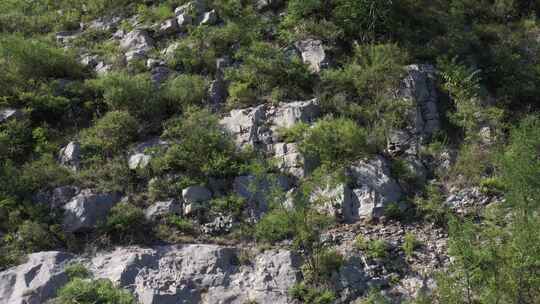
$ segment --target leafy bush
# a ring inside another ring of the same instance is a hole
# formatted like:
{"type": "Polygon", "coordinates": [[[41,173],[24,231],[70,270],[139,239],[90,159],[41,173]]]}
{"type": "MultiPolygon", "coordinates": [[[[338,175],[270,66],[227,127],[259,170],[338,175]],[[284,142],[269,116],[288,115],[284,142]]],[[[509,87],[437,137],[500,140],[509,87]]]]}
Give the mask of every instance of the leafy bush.
{"type": "Polygon", "coordinates": [[[184,74],[168,81],[164,86],[164,97],[171,108],[180,110],[185,109],[191,106],[200,106],[202,103],[206,93],[207,87],[207,82],[203,77],[196,75],[190,75],[184,74]]]}
{"type": "Polygon", "coordinates": [[[265,215],[257,224],[255,232],[255,236],[258,241],[265,242],[273,243],[290,238],[294,235],[295,230],[293,226],[294,224],[290,217],[285,210],[275,210],[265,215]]]}
{"type": "Polygon", "coordinates": [[[433,222],[440,225],[445,223],[447,218],[448,209],[444,202],[444,198],[438,185],[434,184],[429,184],[426,188],[426,190],[423,196],[417,196],[414,201],[417,209],[422,216],[429,221],[433,222]]]}
{"type": "Polygon", "coordinates": [[[152,82],[148,74],[140,74],[133,76],[123,73],[110,73],[105,76],[97,79],[89,80],[88,85],[93,88],[102,95],[105,102],[111,110],[118,111],[127,111],[132,115],[139,118],[154,119],[158,118],[163,110],[163,102],[157,88],[152,82]]]}
{"type": "Polygon", "coordinates": [[[128,291],[115,287],[111,281],[106,279],[92,280],[87,280],[79,278],[74,278],[58,291],[58,296],[52,301],[56,304],[89,304],[104,303],[127,304],[136,304],[136,300],[134,298],[128,291]]]}
{"type": "Polygon", "coordinates": [[[134,180],[134,176],[129,168],[125,159],[120,157],[107,160],[93,160],[88,162],[83,169],[79,171],[76,177],[77,182],[82,186],[86,188],[93,188],[103,192],[124,192],[129,190],[133,190],[135,181],[134,180]]]}
{"type": "Polygon", "coordinates": [[[76,278],[80,278],[82,279],[87,278],[90,276],[90,272],[88,270],[83,264],[79,263],[72,263],[68,265],[64,269],[67,275],[71,280],[76,278]]]}
{"type": "Polygon", "coordinates": [[[220,197],[212,200],[210,204],[211,208],[216,211],[221,213],[230,214],[239,218],[246,205],[245,199],[239,196],[235,195],[228,195],[230,196],[220,197]]]}
{"type": "Polygon", "coordinates": [[[322,290],[319,288],[309,286],[304,283],[298,283],[289,289],[289,294],[295,299],[302,301],[302,303],[327,304],[334,303],[336,299],[336,295],[332,291],[328,290],[322,290]]]}
{"type": "Polygon", "coordinates": [[[412,257],[414,251],[418,246],[419,248],[420,243],[414,234],[410,233],[406,233],[404,239],[404,243],[402,244],[402,248],[405,253],[406,257],[412,257]]]}
{"type": "Polygon", "coordinates": [[[246,106],[256,104],[263,100],[282,101],[281,98],[298,99],[304,99],[312,89],[312,80],[307,66],[302,63],[299,57],[287,58],[284,53],[280,50],[267,43],[257,42],[252,44],[249,48],[243,48],[236,55],[238,58],[243,60],[243,64],[238,68],[230,68],[226,73],[226,79],[231,81],[228,102],[230,106],[246,106]],[[271,99],[272,95],[281,99],[271,99]]]}
{"type": "Polygon", "coordinates": [[[94,156],[109,158],[126,148],[135,138],[137,134],[138,124],[136,120],[127,111],[111,111],[97,121],[93,127],[84,130],[81,134],[81,146],[83,153],[89,156],[94,156]]]}
{"type": "Polygon", "coordinates": [[[357,125],[354,121],[343,118],[331,119],[333,118],[326,118],[319,121],[311,128],[306,132],[304,139],[300,142],[300,149],[303,154],[314,159],[319,159],[322,164],[332,167],[343,165],[360,158],[371,152],[367,139],[367,135],[366,131],[357,125]]]}
{"type": "Polygon", "coordinates": [[[21,161],[27,158],[28,154],[31,150],[32,144],[32,135],[30,123],[26,118],[21,120],[17,119],[18,120],[11,120],[0,125],[0,160],[4,160],[9,159],[21,161]]]}
{"type": "Polygon", "coordinates": [[[388,255],[388,244],[383,240],[371,240],[367,239],[359,234],[355,240],[355,246],[359,249],[363,251],[368,257],[375,259],[385,259],[388,255]]]}
{"type": "Polygon", "coordinates": [[[172,143],[165,153],[165,154],[153,160],[153,167],[159,172],[175,171],[184,173],[193,178],[194,182],[198,181],[205,182],[207,177],[225,177],[234,175],[238,170],[242,162],[241,159],[231,138],[222,131],[218,123],[217,117],[207,110],[191,109],[186,112],[184,117],[170,120],[166,123],[163,137],[172,143]]]}
{"type": "Polygon", "coordinates": [[[193,223],[189,220],[176,215],[171,215],[166,219],[166,223],[171,226],[183,233],[186,233],[191,234],[195,232],[195,227],[193,223]]]}
{"type": "Polygon", "coordinates": [[[112,208],[102,229],[110,236],[119,242],[128,243],[132,243],[135,241],[144,239],[146,237],[145,232],[145,223],[144,212],[139,208],[129,203],[119,203],[112,208]]]}
{"type": "Polygon", "coordinates": [[[21,173],[19,182],[20,184],[20,188],[25,190],[28,193],[35,193],[41,190],[46,190],[71,183],[74,179],[70,171],[57,163],[53,156],[49,154],[45,154],[41,158],[34,161],[28,162],[21,168],[21,173]]]}

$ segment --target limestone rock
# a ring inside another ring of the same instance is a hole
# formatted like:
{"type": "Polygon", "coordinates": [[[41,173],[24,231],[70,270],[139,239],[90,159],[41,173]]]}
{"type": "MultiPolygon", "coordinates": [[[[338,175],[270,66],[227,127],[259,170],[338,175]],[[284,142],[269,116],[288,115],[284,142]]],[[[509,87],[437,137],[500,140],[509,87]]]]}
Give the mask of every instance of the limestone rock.
{"type": "Polygon", "coordinates": [[[306,39],[295,43],[295,46],[298,51],[301,54],[303,62],[309,65],[310,70],[314,73],[318,73],[324,68],[328,66],[327,59],[322,42],[323,41],[311,39],[306,39]]]}
{"type": "Polygon", "coordinates": [[[153,156],[153,154],[146,149],[150,149],[160,147],[167,147],[167,142],[164,141],[157,137],[155,137],[143,142],[138,144],[133,148],[131,153],[128,158],[128,164],[130,169],[134,170],[146,167],[150,162],[153,156]]]}
{"type": "Polygon", "coordinates": [[[264,128],[262,125],[265,117],[265,110],[264,106],[259,106],[251,108],[232,110],[227,116],[220,120],[220,124],[232,135],[238,147],[243,147],[247,145],[255,146],[260,142],[264,128]]]}
{"type": "Polygon", "coordinates": [[[198,15],[203,14],[207,9],[206,1],[202,0],[194,0],[176,8],[174,12],[176,16],[183,15],[181,14],[189,15],[193,15],[191,14],[198,15]]]}
{"type": "Polygon", "coordinates": [[[179,30],[185,31],[187,28],[187,26],[192,24],[193,22],[193,18],[189,15],[185,14],[181,14],[176,17],[176,21],[179,27],[179,30]]]}
{"type": "Polygon", "coordinates": [[[98,223],[105,220],[110,209],[119,201],[119,197],[114,194],[107,194],[95,193],[91,190],[87,189],[81,191],[81,193],[75,197],[63,207],[65,211],[64,214],[63,225],[65,230],[71,232],[78,232],[95,228],[98,223]]]}
{"type": "Polygon", "coordinates": [[[127,34],[120,42],[120,47],[125,51],[126,59],[128,62],[134,59],[140,59],[145,58],[147,53],[152,49],[154,44],[153,40],[150,36],[145,30],[135,29],[127,34]]]}
{"type": "Polygon", "coordinates": [[[320,108],[319,104],[318,99],[311,99],[313,100],[290,102],[292,103],[281,103],[276,110],[274,115],[272,119],[272,123],[275,128],[289,128],[300,122],[310,123],[320,116],[320,108]]]}
{"type": "Polygon", "coordinates": [[[201,25],[214,25],[218,21],[218,17],[216,12],[215,10],[211,10],[211,11],[206,12],[203,14],[199,23],[201,25]]]}
{"type": "Polygon", "coordinates": [[[80,144],[77,142],[71,141],[64,147],[59,151],[59,163],[73,170],[78,170],[80,166],[81,157],[80,144]]]}
{"type": "Polygon", "coordinates": [[[155,220],[163,216],[170,215],[168,214],[175,215],[182,215],[182,207],[180,203],[175,199],[171,199],[171,200],[156,202],[149,207],[145,211],[145,218],[148,220],[155,220]]]}
{"type": "Polygon", "coordinates": [[[164,21],[160,24],[159,28],[158,33],[161,36],[165,36],[172,35],[176,33],[180,30],[180,27],[176,18],[172,18],[164,21]]]}
{"type": "Polygon", "coordinates": [[[55,296],[58,289],[69,280],[63,269],[65,265],[73,256],[60,252],[52,251],[50,252],[42,252],[30,254],[27,261],[23,264],[9,269],[0,273],[0,304],[39,304],[44,303],[55,296]]]}
{"type": "Polygon", "coordinates": [[[381,156],[377,156],[371,159],[359,161],[354,164],[349,170],[349,174],[353,180],[353,188],[351,214],[349,216],[352,218],[368,218],[381,216],[385,206],[390,203],[398,203],[401,199],[403,195],[403,191],[397,182],[391,177],[390,166],[387,160],[381,156]]]}
{"type": "Polygon", "coordinates": [[[67,203],[75,196],[80,192],[80,188],[73,186],[64,186],[56,188],[52,191],[52,192],[50,204],[52,208],[57,208],[61,207],[67,203]]]}
{"type": "Polygon", "coordinates": [[[419,145],[424,143],[431,138],[432,135],[440,129],[440,118],[438,106],[439,101],[438,98],[436,72],[435,68],[430,65],[410,65],[405,68],[407,73],[406,77],[404,78],[398,91],[397,97],[412,101],[413,111],[404,114],[408,119],[409,122],[406,128],[399,130],[394,130],[391,135],[388,145],[388,150],[392,153],[400,153],[404,152],[417,155],[419,145]]]}

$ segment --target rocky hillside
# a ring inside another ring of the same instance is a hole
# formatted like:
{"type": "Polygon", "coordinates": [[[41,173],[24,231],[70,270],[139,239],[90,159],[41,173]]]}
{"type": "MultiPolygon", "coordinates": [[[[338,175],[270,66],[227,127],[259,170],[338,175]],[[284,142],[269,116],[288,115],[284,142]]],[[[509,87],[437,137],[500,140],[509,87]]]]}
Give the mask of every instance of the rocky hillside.
{"type": "Polygon", "coordinates": [[[537,113],[540,102],[540,6],[537,1],[515,0],[402,0],[56,0],[3,0],[0,4],[0,304],[35,304],[302,303],[413,304],[436,303],[540,303],[540,117],[537,113]]]}

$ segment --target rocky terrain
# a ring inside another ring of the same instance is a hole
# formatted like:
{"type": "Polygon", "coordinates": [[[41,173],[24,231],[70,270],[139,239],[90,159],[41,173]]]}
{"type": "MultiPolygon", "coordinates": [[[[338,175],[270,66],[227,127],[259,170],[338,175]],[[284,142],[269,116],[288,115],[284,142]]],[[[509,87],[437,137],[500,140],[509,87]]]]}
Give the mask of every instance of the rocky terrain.
{"type": "Polygon", "coordinates": [[[539,292],[537,211],[538,149],[536,109],[540,42],[534,4],[497,4],[498,10],[467,0],[472,18],[468,20],[457,1],[417,4],[388,1],[217,1],[120,1],[116,4],[98,0],[83,4],[0,4],[0,65],[0,174],[0,304],[136,303],[147,304],[192,303],[361,303],[496,303],[535,303],[539,292]],[[21,27],[16,35],[7,34],[18,17],[21,27]],[[514,75],[511,66],[533,67],[514,75]],[[507,21],[514,27],[507,33],[499,26],[507,21]],[[479,56],[483,45],[489,55],[479,56]]]}

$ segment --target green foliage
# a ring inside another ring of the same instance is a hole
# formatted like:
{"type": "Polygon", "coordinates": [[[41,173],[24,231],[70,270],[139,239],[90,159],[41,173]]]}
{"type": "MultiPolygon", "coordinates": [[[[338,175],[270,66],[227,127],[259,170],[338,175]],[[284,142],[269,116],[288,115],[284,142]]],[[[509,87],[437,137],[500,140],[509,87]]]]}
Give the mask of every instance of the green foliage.
{"type": "Polygon", "coordinates": [[[443,195],[439,185],[435,184],[429,184],[426,188],[425,193],[421,196],[417,196],[414,201],[414,203],[419,213],[427,220],[440,225],[442,225],[447,221],[448,208],[445,204],[443,195]]]}
{"type": "Polygon", "coordinates": [[[114,206],[110,211],[107,217],[107,219],[102,228],[104,232],[117,241],[120,242],[129,244],[147,237],[145,234],[145,223],[144,212],[139,208],[127,202],[123,202],[114,206]]]}
{"type": "Polygon", "coordinates": [[[171,108],[180,110],[185,109],[191,106],[201,106],[206,93],[207,89],[207,83],[205,79],[198,75],[189,75],[185,74],[169,80],[164,86],[164,97],[171,108]]]}
{"type": "Polygon", "coordinates": [[[127,111],[111,111],[97,121],[93,127],[84,130],[81,134],[81,147],[83,154],[92,157],[92,156],[103,157],[111,157],[127,147],[135,138],[137,134],[138,125],[136,120],[127,111]]]}
{"type": "Polygon", "coordinates": [[[389,299],[382,294],[379,290],[375,289],[370,289],[367,295],[358,302],[358,304],[389,304],[391,303],[389,299]]]}
{"type": "Polygon", "coordinates": [[[214,199],[210,202],[211,208],[216,211],[227,214],[231,214],[239,218],[241,217],[241,214],[244,209],[246,205],[246,200],[242,197],[235,195],[228,195],[230,196],[221,197],[214,199]]]}
{"type": "Polygon", "coordinates": [[[320,160],[321,164],[332,167],[339,167],[367,155],[371,152],[367,139],[367,134],[365,130],[357,125],[353,120],[342,118],[333,119],[331,118],[325,118],[316,122],[313,127],[309,128],[300,144],[300,149],[303,154],[311,158],[320,160]]]}
{"type": "Polygon", "coordinates": [[[363,251],[369,258],[378,259],[385,259],[388,255],[388,244],[383,240],[370,240],[361,235],[358,235],[355,240],[355,246],[359,249],[363,251]]]}
{"type": "Polygon", "coordinates": [[[196,181],[205,182],[207,177],[225,177],[234,175],[238,170],[242,162],[241,157],[237,151],[232,139],[223,132],[220,127],[216,116],[212,114],[207,110],[193,109],[189,109],[182,118],[172,119],[166,123],[163,138],[172,142],[165,154],[153,160],[155,170],[159,172],[165,172],[174,170],[185,173],[196,181]]]}
{"type": "Polygon", "coordinates": [[[302,282],[297,284],[290,288],[289,293],[293,298],[302,302],[303,303],[329,304],[333,303],[336,299],[335,295],[332,291],[328,290],[322,290],[318,288],[311,287],[306,284],[302,282]]]}
{"type": "Polygon", "coordinates": [[[44,154],[41,158],[27,163],[22,167],[19,182],[19,187],[28,193],[35,193],[41,190],[52,189],[56,187],[68,184],[74,180],[71,172],[67,169],[59,165],[51,154],[44,154]]]}
{"type": "Polygon", "coordinates": [[[235,55],[243,60],[243,64],[238,68],[231,68],[226,71],[226,79],[231,81],[228,102],[230,106],[247,106],[257,104],[262,100],[268,100],[276,102],[284,101],[280,99],[304,99],[312,89],[312,80],[308,69],[297,56],[291,58],[286,56],[283,51],[274,47],[270,43],[257,42],[246,48],[243,48],[235,55]],[[279,99],[271,98],[278,95],[279,99]]]}
{"type": "Polygon", "coordinates": [[[194,233],[195,229],[193,222],[189,220],[176,215],[171,215],[167,217],[166,222],[169,225],[173,227],[181,232],[189,234],[194,233]]]}
{"type": "Polygon", "coordinates": [[[83,264],[79,263],[72,263],[68,265],[64,269],[68,277],[72,280],[76,278],[80,278],[82,279],[87,278],[90,276],[90,272],[88,270],[83,264]]]}
{"type": "Polygon", "coordinates": [[[56,304],[105,304],[136,304],[136,301],[132,295],[126,290],[115,287],[111,281],[106,279],[92,280],[88,280],[80,278],[74,278],[58,291],[58,296],[52,302],[56,304]]]}
{"type": "Polygon", "coordinates": [[[132,115],[139,118],[152,119],[157,119],[163,110],[163,101],[156,87],[152,82],[148,74],[140,74],[133,76],[123,73],[110,73],[105,76],[97,79],[89,80],[88,85],[102,95],[105,102],[110,110],[119,111],[127,111],[132,115]]]}
{"type": "Polygon", "coordinates": [[[420,243],[416,237],[413,233],[409,232],[405,234],[404,241],[402,245],[402,248],[404,252],[407,257],[412,257],[414,253],[414,252],[420,245],[420,243]]]}
{"type": "Polygon", "coordinates": [[[173,11],[169,5],[165,4],[161,4],[157,6],[152,6],[150,7],[143,4],[137,5],[137,12],[143,22],[152,24],[157,22],[161,22],[167,19],[171,18],[175,16],[173,11]]]}
{"type": "Polygon", "coordinates": [[[0,160],[12,159],[13,160],[23,160],[31,150],[32,144],[32,136],[30,124],[27,119],[14,119],[0,125],[0,160]]]}
{"type": "Polygon", "coordinates": [[[93,160],[87,164],[85,166],[77,175],[76,178],[77,182],[82,186],[86,188],[94,188],[103,192],[122,192],[133,189],[134,177],[127,164],[126,160],[120,156],[112,159],[102,160],[93,160]]]}
{"type": "Polygon", "coordinates": [[[255,234],[256,239],[262,242],[266,242],[273,243],[290,238],[294,235],[295,230],[294,227],[294,223],[293,219],[289,216],[287,211],[278,209],[269,213],[262,218],[259,222],[256,227],[255,234]]]}

